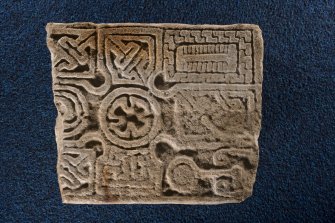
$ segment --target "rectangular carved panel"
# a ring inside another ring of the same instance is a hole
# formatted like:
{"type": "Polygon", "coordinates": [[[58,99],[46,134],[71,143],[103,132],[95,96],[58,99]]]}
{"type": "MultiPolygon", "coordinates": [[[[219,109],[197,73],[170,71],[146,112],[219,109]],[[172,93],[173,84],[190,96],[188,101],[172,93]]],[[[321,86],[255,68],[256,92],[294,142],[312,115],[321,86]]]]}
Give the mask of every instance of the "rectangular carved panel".
{"type": "Polygon", "coordinates": [[[142,203],[216,204],[221,203],[240,202],[251,196],[258,164],[258,140],[261,124],[261,106],[263,42],[259,26],[246,24],[228,25],[141,24],[106,24],[78,23],[64,24],[50,23],[47,27],[47,43],[51,53],[54,101],[58,112],[55,129],[58,152],[57,170],[61,194],[64,203],[89,203],[93,204],[142,203]]]}

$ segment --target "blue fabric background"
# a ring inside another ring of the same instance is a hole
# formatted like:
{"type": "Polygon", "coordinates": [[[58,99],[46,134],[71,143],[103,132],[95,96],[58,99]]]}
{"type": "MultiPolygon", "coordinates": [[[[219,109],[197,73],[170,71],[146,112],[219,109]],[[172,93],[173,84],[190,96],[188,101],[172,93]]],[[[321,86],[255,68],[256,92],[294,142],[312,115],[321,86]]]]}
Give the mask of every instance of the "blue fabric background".
{"type": "Polygon", "coordinates": [[[211,0],[207,1],[125,1],[78,1],[76,5],[73,1],[4,1],[0,3],[0,175],[0,222],[215,222],[330,222],[335,220],[335,101],[335,1],[272,1],[252,2],[211,0]],[[50,56],[46,44],[46,35],[45,26],[47,22],[74,22],[76,21],[109,22],[158,22],[204,24],[256,23],[262,28],[265,45],[263,96],[263,117],[260,141],[260,162],[253,196],[240,204],[205,206],[177,205],[62,205],[55,168],[57,156],[54,129],[56,114],[51,88],[51,71],[50,56]]]}

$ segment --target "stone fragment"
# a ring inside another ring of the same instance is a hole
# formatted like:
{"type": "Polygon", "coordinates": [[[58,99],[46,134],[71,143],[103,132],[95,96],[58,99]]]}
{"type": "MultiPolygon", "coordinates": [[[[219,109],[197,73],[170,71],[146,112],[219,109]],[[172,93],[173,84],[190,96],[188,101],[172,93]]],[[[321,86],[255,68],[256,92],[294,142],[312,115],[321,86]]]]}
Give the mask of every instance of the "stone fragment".
{"type": "Polygon", "coordinates": [[[236,202],[242,201],[251,195],[258,165],[258,140],[261,124],[261,107],[263,40],[258,26],[245,24],[229,25],[140,24],[104,24],[82,23],[63,24],[51,23],[47,25],[47,43],[51,53],[54,101],[58,111],[55,130],[58,149],[58,161],[57,168],[59,184],[62,197],[64,203],[112,204],[119,203],[157,203],[212,204],[236,202]]]}

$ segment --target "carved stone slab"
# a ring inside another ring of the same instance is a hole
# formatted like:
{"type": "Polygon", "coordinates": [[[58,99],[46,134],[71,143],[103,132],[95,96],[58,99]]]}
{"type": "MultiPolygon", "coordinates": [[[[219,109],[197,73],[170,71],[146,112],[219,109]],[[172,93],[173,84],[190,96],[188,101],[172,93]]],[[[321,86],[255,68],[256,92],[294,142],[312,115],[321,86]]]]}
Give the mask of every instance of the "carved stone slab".
{"type": "Polygon", "coordinates": [[[137,24],[103,24],[81,23],[63,24],[49,23],[47,27],[47,42],[51,53],[54,100],[58,111],[56,123],[56,137],[58,148],[58,159],[57,170],[62,198],[64,203],[159,203],[214,204],[242,201],[251,195],[258,164],[258,139],[261,121],[261,99],[263,42],[259,26],[245,24],[229,25],[137,24]]]}

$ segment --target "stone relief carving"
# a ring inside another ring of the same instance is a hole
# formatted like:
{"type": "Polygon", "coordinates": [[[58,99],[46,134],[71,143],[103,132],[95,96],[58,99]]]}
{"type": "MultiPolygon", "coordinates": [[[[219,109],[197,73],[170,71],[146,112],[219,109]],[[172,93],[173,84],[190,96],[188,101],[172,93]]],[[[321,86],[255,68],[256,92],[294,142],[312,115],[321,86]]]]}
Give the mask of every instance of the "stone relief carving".
{"type": "Polygon", "coordinates": [[[47,42],[51,53],[54,100],[58,113],[56,124],[56,138],[58,149],[58,159],[57,170],[62,198],[64,203],[162,203],[213,204],[239,202],[251,196],[258,164],[258,137],[260,132],[263,46],[261,32],[258,26],[245,24],[229,25],[137,24],[106,24],[78,23],[64,24],[50,23],[47,27],[47,42]]]}

